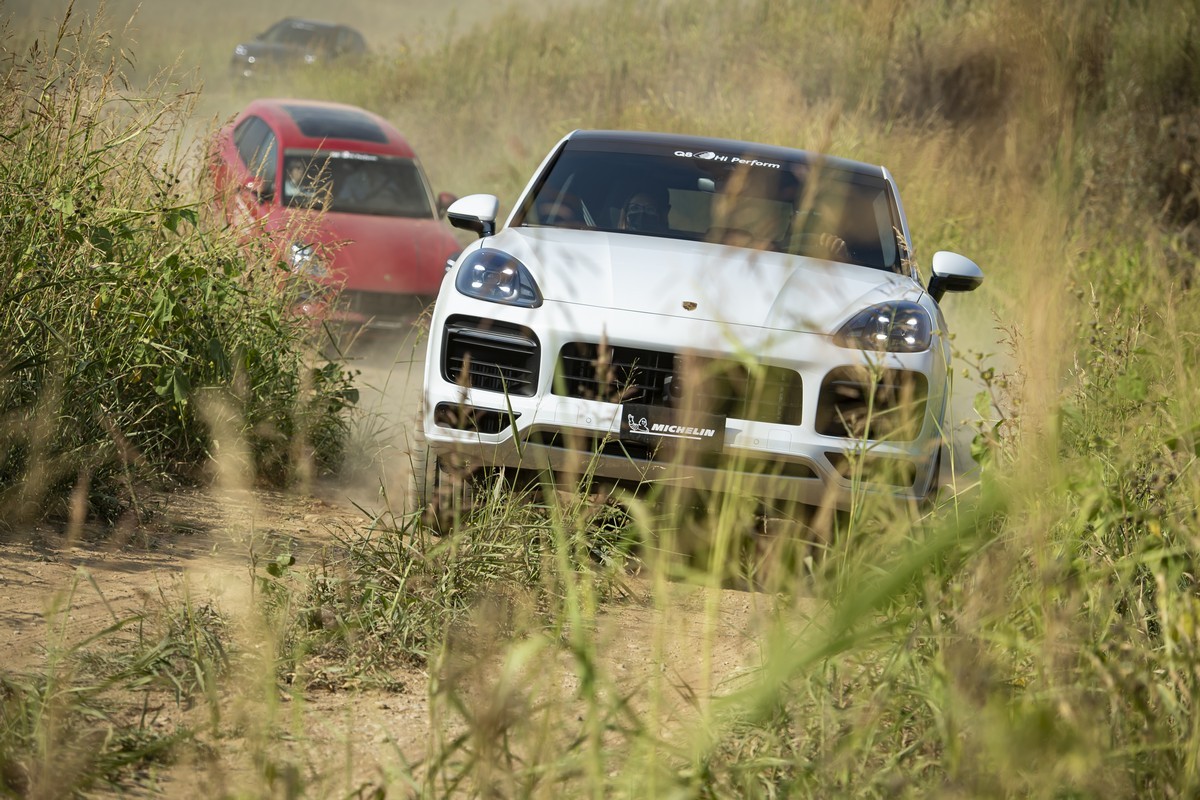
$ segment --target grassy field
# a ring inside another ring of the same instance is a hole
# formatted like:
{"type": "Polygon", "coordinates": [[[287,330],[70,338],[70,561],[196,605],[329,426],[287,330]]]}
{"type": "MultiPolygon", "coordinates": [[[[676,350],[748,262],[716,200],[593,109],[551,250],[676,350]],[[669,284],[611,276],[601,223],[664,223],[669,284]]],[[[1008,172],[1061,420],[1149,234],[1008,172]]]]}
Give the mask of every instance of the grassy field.
{"type": "Polygon", "coordinates": [[[560,9],[589,4],[593,0],[559,0],[549,3],[520,0],[497,3],[469,0],[449,4],[426,0],[408,0],[402,3],[380,3],[369,0],[347,0],[334,6],[320,0],[299,0],[240,3],[229,0],[205,0],[184,4],[160,0],[7,0],[0,7],[0,18],[10,19],[11,27],[23,41],[58,26],[69,7],[77,20],[102,18],[116,52],[124,59],[124,72],[136,82],[146,82],[170,74],[175,81],[207,85],[204,109],[215,108],[219,101],[206,95],[219,94],[228,80],[227,69],[235,44],[250,40],[284,16],[341,22],[360,30],[372,50],[390,59],[442,47],[488,20],[512,12],[540,17],[560,9]]]}
{"type": "MultiPolygon", "coordinates": [[[[980,291],[945,303],[958,351],[957,379],[979,391],[964,420],[980,470],[925,515],[863,499],[813,560],[772,576],[753,630],[738,631],[755,657],[731,677],[718,669],[729,562],[738,560],[749,501],[726,497],[698,518],[632,502],[627,514],[602,517],[578,498],[542,507],[498,496],[449,536],[431,537],[398,497],[344,530],[327,560],[302,569],[286,554],[254,562],[240,633],[221,610],[176,601],[159,618],[118,621],[95,640],[64,644],[41,671],[0,671],[0,788],[13,795],[48,796],[106,786],[130,787],[163,764],[237,741],[255,756],[228,793],[237,796],[328,796],[327,764],[296,761],[279,689],[298,699],[313,685],[385,691],[401,668],[424,673],[430,732],[419,756],[340,791],[348,796],[1007,797],[1192,797],[1200,793],[1200,609],[1195,562],[1200,543],[1198,312],[1192,291],[1200,247],[1200,3],[877,0],[856,4],[612,0],[500,11],[478,27],[442,17],[402,35],[398,8],[347,3],[348,22],[379,12],[376,58],[359,71],[300,75],[270,90],[356,103],[386,115],[412,138],[439,190],[497,193],[508,204],[551,144],[574,127],[643,129],[724,136],[813,149],[888,165],[902,187],[921,265],[939,248],[972,256],[988,275],[980,291]],[[109,711],[130,698],[195,705],[209,716],[166,733],[109,711]],[[698,587],[698,645],[682,654],[664,644],[682,587],[698,587]],[[651,668],[630,672],[615,654],[612,623],[638,618],[651,668]],[[261,712],[230,733],[237,702],[261,712]]],[[[192,184],[129,164],[159,163],[163,135],[196,124],[171,93],[199,87],[200,116],[231,113],[253,90],[218,76],[224,43],[186,50],[203,4],[177,13],[146,4],[136,83],[104,82],[111,48],[29,52],[30,13],[4,39],[10,84],[3,121],[3,240],[0,467],[5,515],[71,519],[73,488],[102,482],[119,510],[133,502],[132,481],[226,461],[192,409],[199,386],[223,389],[235,440],[287,481],[295,460],[250,420],[257,408],[311,432],[316,454],[345,442],[344,375],[332,364],[314,390],[299,333],[261,322],[279,300],[233,280],[236,255],[196,210],[192,184]],[[234,359],[196,359],[217,337],[223,352],[280,354],[254,386],[285,386],[284,394],[247,395],[234,359]],[[195,300],[165,323],[161,307],[130,306],[167,277],[195,300]],[[157,320],[162,347],[122,362],[145,337],[128,320],[157,320]],[[200,72],[142,86],[180,51],[200,72]],[[89,414],[63,413],[63,396],[87,396],[89,414]]],[[[242,17],[254,29],[276,15],[256,8],[242,17]]]]}

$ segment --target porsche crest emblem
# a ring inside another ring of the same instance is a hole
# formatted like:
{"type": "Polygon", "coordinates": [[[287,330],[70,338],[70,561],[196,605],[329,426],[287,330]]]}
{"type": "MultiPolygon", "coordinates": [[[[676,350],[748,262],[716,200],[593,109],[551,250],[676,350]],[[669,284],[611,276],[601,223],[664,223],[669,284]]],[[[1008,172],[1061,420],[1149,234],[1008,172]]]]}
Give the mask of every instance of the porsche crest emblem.
{"type": "Polygon", "coordinates": [[[697,307],[697,303],[693,301],[689,301],[685,300],[682,304],[683,309],[689,311],[694,311],[697,307]]]}

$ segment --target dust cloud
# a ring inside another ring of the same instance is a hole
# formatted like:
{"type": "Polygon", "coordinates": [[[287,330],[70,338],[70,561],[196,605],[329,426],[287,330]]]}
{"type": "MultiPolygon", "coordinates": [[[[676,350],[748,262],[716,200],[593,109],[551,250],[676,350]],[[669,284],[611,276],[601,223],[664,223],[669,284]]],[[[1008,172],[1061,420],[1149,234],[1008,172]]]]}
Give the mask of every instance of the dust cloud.
{"type": "MultiPolygon", "coordinates": [[[[517,12],[535,17],[583,0],[567,0],[558,4],[526,0],[498,3],[487,0],[407,0],[402,3],[380,3],[375,0],[344,0],[336,5],[320,0],[245,3],[238,0],[199,0],[187,4],[171,0],[0,0],[0,23],[7,31],[5,49],[12,51],[51,46],[60,28],[102,34],[113,45],[109,51],[133,88],[164,80],[177,91],[196,91],[192,112],[181,135],[183,150],[197,155],[217,129],[258,96],[304,96],[306,83],[290,80],[294,72],[246,80],[228,69],[235,45],[249,41],[283,17],[299,17],[346,24],[362,32],[372,53],[382,58],[399,58],[440,47],[498,15],[517,12]]],[[[355,412],[343,483],[329,488],[372,513],[403,513],[410,473],[409,445],[423,378],[426,316],[407,329],[361,335],[344,354],[360,394],[355,412]]],[[[201,169],[199,156],[191,160],[191,169],[201,169]]],[[[387,117],[386,109],[371,108],[387,117]]]]}
{"type": "Polygon", "coordinates": [[[228,54],[237,43],[249,39],[283,17],[298,17],[342,23],[359,29],[374,49],[388,49],[399,46],[416,49],[437,44],[466,33],[494,17],[515,11],[528,15],[538,15],[588,0],[561,0],[549,3],[537,0],[457,0],[451,4],[437,0],[407,0],[401,3],[381,3],[376,0],[343,0],[335,5],[323,0],[295,0],[246,3],[235,0],[196,0],[187,4],[173,0],[5,0],[0,5],[0,18],[10,18],[19,30],[54,30],[71,6],[75,18],[94,17],[101,11],[113,30],[145,47],[154,46],[184,54],[202,47],[215,46],[228,54]]]}
{"type": "MultiPolygon", "coordinates": [[[[8,47],[13,50],[53,35],[70,7],[74,26],[100,15],[99,28],[109,31],[114,47],[127,58],[122,67],[133,80],[151,81],[168,72],[179,77],[181,88],[193,85],[201,89],[186,134],[194,150],[257,95],[304,96],[302,84],[290,84],[286,76],[256,83],[232,76],[228,66],[235,46],[252,38],[283,17],[295,16],[348,24],[362,32],[373,52],[387,59],[436,49],[504,15],[516,12],[536,17],[600,0],[511,0],[502,3],[489,0],[406,0],[402,3],[381,3],[376,0],[347,0],[335,5],[323,0],[295,0],[246,3],[235,0],[197,0],[188,4],[170,0],[0,0],[0,23],[8,26],[8,47]]],[[[384,337],[371,337],[359,342],[350,356],[360,394],[350,455],[352,480],[345,490],[366,507],[401,509],[409,472],[408,445],[422,382],[425,337],[419,327],[384,337]]],[[[972,424],[978,420],[971,401],[983,387],[960,371],[950,414],[954,423],[941,481],[972,484],[976,467],[970,456],[972,424]]],[[[438,180],[453,169],[415,141],[437,127],[428,123],[418,132],[399,126],[416,146],[436,191],[463,189],[438,180]]],[[[388,110],[372,108],[387,117],[388,110]]]]}
{"type": "Polygon", "coordinates": [[[421,397],[425,360],[427,313],[405,331],[360,334],[346,350],[344,356],[349,367],[356,375],[355,382],[360,394],[354,414],[352,433],[342,477],[333,489],[372,515],[405,513],[411,471],[411,439],[421,397]]]}

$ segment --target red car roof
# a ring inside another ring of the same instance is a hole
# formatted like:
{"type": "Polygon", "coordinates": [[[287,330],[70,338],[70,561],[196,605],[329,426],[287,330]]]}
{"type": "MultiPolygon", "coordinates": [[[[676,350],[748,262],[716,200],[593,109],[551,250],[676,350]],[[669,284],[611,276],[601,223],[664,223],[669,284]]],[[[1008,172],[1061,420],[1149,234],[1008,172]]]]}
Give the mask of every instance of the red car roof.
{"type": "Polygon", "coordinates": [[[249,115],[255,115],[266,121],[279,137],[279,144],[282,149],[343,150],[415,158],[413,149],[395,127],[378,115],[364,109],[345,104],[310,100],[278,98],[263,98],[252,101],[234,120],[233,128],[249,115]]]}

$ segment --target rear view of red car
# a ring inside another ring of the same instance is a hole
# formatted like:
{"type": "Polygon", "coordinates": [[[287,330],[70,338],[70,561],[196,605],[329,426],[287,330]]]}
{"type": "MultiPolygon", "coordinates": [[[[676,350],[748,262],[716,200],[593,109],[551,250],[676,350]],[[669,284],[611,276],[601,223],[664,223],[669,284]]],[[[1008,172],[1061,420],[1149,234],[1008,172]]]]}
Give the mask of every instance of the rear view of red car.
{"type": "Polygon", "coordinates": [[[435,197],[413,150],[396,129],[380,116],[353,106],[304,100],[256,99],[218,133],[213,154],[214,179],[229,221],[250,236],[267,235],[279,259],[296,272],[340,290],[334,309],[317,309],[324,317],[368,328],[396,328],[410,324],[415,312],[426,305],[438,291],[448,260],[461,249],[441,217],[454,196],[444,193],[435,197]]]}

